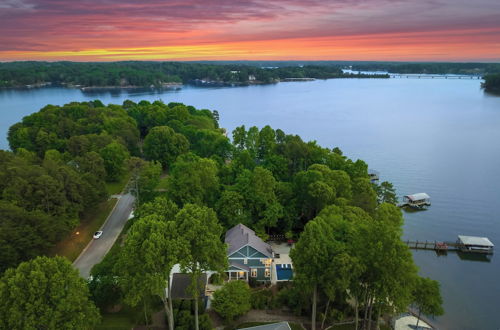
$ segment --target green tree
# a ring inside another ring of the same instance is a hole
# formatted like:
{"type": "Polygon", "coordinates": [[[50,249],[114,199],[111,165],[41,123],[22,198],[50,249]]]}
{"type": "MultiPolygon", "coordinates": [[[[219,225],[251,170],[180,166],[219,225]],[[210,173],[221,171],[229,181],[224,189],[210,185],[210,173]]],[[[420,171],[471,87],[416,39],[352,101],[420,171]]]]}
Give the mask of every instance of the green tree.
{"type": "Polygon", "coordinates": [[[97,308],[89,299],[89,292],[86,282],[79,276],[78,272],[67,259],[60,257],[51,258],[45,257],[38,257],[30,261],[21,263],[17,268],[8,269],[0,279],[0,329],[91,329],[99,323],[100,316],[97,308]]]}
{"type": "Polygon", "coordinates": [[[192,204],[188,204],[176,215],[176,223],[178,232],[182,240],[186,242],[188,247],[187,252],[181,256],[180,263],[182,269],[191,275],[191,291],[193,295],[194,302],[195,322],[195,329],[199,330],[198,319],[198,294],[199,296],[198,279],[203,272],[210,270],[222,273],[227,269],[228,263],[226,252],[227,246],[221,240],[221,236],[223,232],[223,228],[218,222],[215,212],[209,208],[192,204]]]}
{"type": "Polygon", "coordinates": [[[150,130],[144,141],[144,154],[148,160],[152,160],[159,161],[165,169],[172,164],[179,155],[186,153],[189,149],[189,142],[185,136],[179,133],[177,133],[171,128],[167,126],[157,126],[150,130]]]}
{"type": "Polygon", "coordinates": [[[276,191],[278,188],[277,182],[270,171],[262,167],[256,167],[253,171],[245,170],[238,176],[235,188],[241,196],[245,196],[246,202],[252,215],[253,221],[259,226],[264,229],[269,229],[276,226],[278,220],[283,214],[283,209],[276,196],[276,191]]]}
{"type": "Polygon", "coordinates": [[[236,316],[242,315],[249,311],[251,307],[251,294],[250,289],[247,283],[243,281],[231,281],[227,283],[220,289],[214,292],[212,304],[213,309],[222,317],[227,321],[231,322],[236,316]]]}
{"type": "Polygon", "coordinates": [[[129,158],[129,154],[126,148],[121,144],[116,142],[112,142],[103,148],[100,152],[100,154],[103,160],[107,175],[107,181],[118,181],[123,174],[124,170],[125,160],[129,158]]]}
{"type": "Polygon", "coordinates": [[[438,282],[429,278],[422,277],[418,277],[416,281],[415,286],[413,292],[413,299],[416,306],[418,307],[419,311],[416,327],[418,330],[418,326],[420,319],[422,313],[433,316],[439,316],[444,314],[444,310],[442,306],[443,302],[440,292],[440,288],[438,282]]]}
{"type": "Polygon", "coordinates": [[[379,185],[375,185],[375,190],[377,194],[378,203],[388,203],[396,205],[398,201],[397,198],[395,189],[392,184],[392,183],[385,181],[379,185]]]}
{"type": "Polygon", "coordinates": [[[248,224],[250,216],[247,211],[245,205],[245,201],[242,195],[235,191],[225,190],[221,195],[220,199],[217,201],[216,206],[218,217],[225,226],[226,228],[230,228],[240,223],[248,224]]]}
{"type": "Polygon", "coordinates": [[[300,236],[299,240],[291,251],[290,256],[292,259],[294,267],[294,280],[305,288],[308,292],[312,291],[312,308],[311,321],[313,330],[316,328],[316,320],[318,287],[329,278],[328,273],[326,269],[331,262],[329,252],[327,247],[330,243],[330,237],[328,237],[328,229],[322,221],[309,221],[300,236]]]}
{"type": "Polygon", "coordinates": [[[192,154],[187,154],[179,157],[173,166],[168,181],[167,195],[179,205],[189,203],[202,204],[210,206],[214,205],[218,197],[219,191],[219,179],[217,174],[218,170],[217,165],[213,160],[202,158],[192,154]]]}
{"type": "Polygon", "coordinates": [[[119,282],[124,294],[124,301],[135,307],[139,302],[144,301],[151,295],[161,297],[169,322],[169,329],[174,330],[174,324],[170,286],[170,274],[173,267],[179,261],[180,257],[188,253],[187,246],[184,242],[181,232],[174,221],[170,221],[158,215],[151,215],[138,219],[132,226],[129,231],[116,266],[116,271],[120,277],[119,282]]]}
{"type": "Polygon", "coordinates": [[[137,157],[131,157],[128,161],[128,167],[132,175],[131,182],[133,187],[132,191],[136,198],[138,204],[151,199],[154,195],[154,190],[158,184],[160,179],[162,169],[160,163],[154,161],[150,162],[147,162],[137,157]]]}
{"type": "MultiPolygon", "coordinates": [[[[232,135],[233,133],[233,144],[240,150],[241,150],[245,149],[246,143],[246,139],[247,133],[244,125],[237,127],[233,130],[232,135]]],[[[23,145],[23,142],[17,142],[18,140],[20,141],[24,140],[20,137],[16,140],[16,145],[23,145]]],[[[19,136],[23,135],[19,132],[19,136]]]]}
{"type": "Polygon", "coordinates": [[[367,212],[372,214],[375,210],[377,205],[377,196],[373,188],[373,186],[368,178],[355,178],[353,181],[353,194],[352,203],[353,205],[361,208],[367,212]]]}

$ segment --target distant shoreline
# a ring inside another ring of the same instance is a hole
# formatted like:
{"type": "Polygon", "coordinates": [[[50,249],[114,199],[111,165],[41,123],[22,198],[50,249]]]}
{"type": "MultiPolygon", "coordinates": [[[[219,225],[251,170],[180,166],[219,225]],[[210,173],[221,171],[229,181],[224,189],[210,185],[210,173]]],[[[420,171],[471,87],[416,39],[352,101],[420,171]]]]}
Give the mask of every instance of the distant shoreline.
{"type": "Polygon", "coordinates": [[[283,82],[307,82],[319,80],[342,79],[387,79],[392,78],[387,74],[350,74],[344,74],[340,76],[327,78],[301,78],[303,77],[292,78],[294,77],[279,79],[270,82],[254,81],[239,82],[217,81],[197,79],[184,83],[170,82],[172,83],[163,83],[157,86],[155,85],[122,85],[100,86],[85,86],[72,84],[47,82],[32,84],[11,86],[5,87],[0,87],[0,90],[17,89],[31,89],[51,87],[56,87],[72,89],[79,89],[83,91],[87,91],[98,90],[100,91],[109,90],[151,89],[179,89],[184,86],[207,87],[242,87],[254,85],[268,85],[283,82]]]}

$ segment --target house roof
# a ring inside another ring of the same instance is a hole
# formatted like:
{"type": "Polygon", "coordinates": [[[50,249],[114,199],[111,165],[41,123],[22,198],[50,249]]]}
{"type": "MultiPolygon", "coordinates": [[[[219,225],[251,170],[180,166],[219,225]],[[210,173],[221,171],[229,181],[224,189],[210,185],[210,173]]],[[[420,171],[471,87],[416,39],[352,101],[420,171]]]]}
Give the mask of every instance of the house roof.
{"type": "Polygon", "coordinates": [[[278,322],[280,323],[276,323],[263,325],[253,327],[245,328],[241,328],[240,330],[246,329],[249,330],[291,330],[291,328],[287,322],[278,322]]]}
{"type": "MultiPolygon", "coordinates": [[[[171,289],[171,294],[173,299],[192,299],[192,295],[188,289],[191,283],[191,279],[190,274],[178,273],[174,273],[173,275],[171,289]]],[[[205,289],[207,282],[207,274],[203,272],[198,279],[199,289],[200,296],[203,297],[205,293],[205,289]]]]}
{"type": "Polygon", "coordinates": [[[249,272],[250,271],[250,267],[249,267],[245,265],[243,265],[240,263],[235,262],[230,260],[229,262],[230,266],[240,269],[243,271],[249,272]]]}
{"type": "Polygon", "coordinates": [[[248,245],[266,256],[270,258],[272,257],[272,250],[271,246],[255,235],[255,232],[242,224],[238,224],[232,228],[227,231],[225,237],[225,241],[228,245],[228,256],[245,246],[248,245]]]}
{"type": "Polygon", "coordinates": [[[472,245],[489,247],[493,247],[494,245],[488,238],[484,237],[479,237],[467,236],[459,235],[458,238],[462,244],[467,245],[472,245]]]}
{"type": "Polygon", "coordinates": [[[426,199],[430,199],[430,196],[428,194],[424,193],[415,193],[417,194],[408,195],[404,196],[406,197],[412,201],[422,200],[426,199]]]}

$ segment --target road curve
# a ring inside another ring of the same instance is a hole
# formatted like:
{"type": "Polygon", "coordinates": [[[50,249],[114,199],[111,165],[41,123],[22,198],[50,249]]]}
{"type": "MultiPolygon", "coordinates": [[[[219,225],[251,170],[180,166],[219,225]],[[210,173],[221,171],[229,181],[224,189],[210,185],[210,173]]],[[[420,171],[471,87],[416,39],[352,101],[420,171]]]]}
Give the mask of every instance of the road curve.
{"type": "Polygon", "coordinates": [[[73,263],[74,267],[78,269],[82,278],[88,278],[90,274],[90,271],[94,265],[102,261],[103,258],[113,245],[121,232],[131,213],[135,198],[129,193],[120,197],[115,207],[100,230],[104,231],[101,238],[92,240],[80,255],[73,263]]]}

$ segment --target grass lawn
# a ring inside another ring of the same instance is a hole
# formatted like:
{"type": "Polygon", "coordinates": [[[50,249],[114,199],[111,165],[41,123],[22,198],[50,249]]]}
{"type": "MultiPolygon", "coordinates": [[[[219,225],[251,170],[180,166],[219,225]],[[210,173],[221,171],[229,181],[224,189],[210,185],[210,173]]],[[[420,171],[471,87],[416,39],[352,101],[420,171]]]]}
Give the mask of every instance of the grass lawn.
{"type": "Polygon", "coordinates": [[[87,210],[82,217],[80,225],[74,230],[64,239],[57,244],[53,249],[51,255],[57,255],[66,257],[73,262],[89,242],[93,239],[93,235],[101,226],[107,218],[117,201],[118,200],[114,198],[101,203],[97,207],[87,210]]]}
{"type": "Polygon", "coordinates": [[[131,177],[131,173],[128,173],[122,177],[118,182],[110,182],[106,183],[107,192],[111,195],[116,194],[120,194],[124,189],[131,177]]]}

